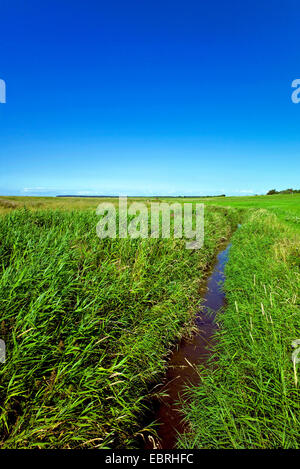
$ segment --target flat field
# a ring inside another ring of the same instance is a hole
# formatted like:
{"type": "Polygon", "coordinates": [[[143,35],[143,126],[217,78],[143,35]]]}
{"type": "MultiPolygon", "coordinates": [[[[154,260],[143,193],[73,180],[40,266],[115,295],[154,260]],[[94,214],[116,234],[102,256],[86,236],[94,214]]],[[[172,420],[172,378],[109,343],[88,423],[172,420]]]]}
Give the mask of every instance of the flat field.
{"type": "Polygon", "coordinates": [[[137,201],[200,202],[205,203],[205,244],[200,251],[187,251],[181,239],[98,239],[95,232],[97,221],[95,210],[100,202],[109,201],[118,204],[118,199],[84,198],[0,197],[0,333],[7,346],[7,362],[0,365],[0,448],[134,448],[141,445],[142,435],[154,433],[153,425],[145,426],[145,419],[157,384],[162,380],[169,352],[182,335],[190,332],[201,301],[200,288],[220,246],[231,237],[232,242],[225,283],[227,306],[218,316],[219,328],[213,362],[216,366],[199,370],[200,384],[187,390],[187,400],[182,409],[189,430],[178,438],[178,446],[186,448],[299,448],[299,382],[297,363],[292,361],[292,343],[300,337],[299,293],[300,239],[300,194],[267,196],[198,198],[144,198],[137,201]]]}
{"type": "Polygon", "coordinates": [[[106,239],[100,241],[96,234],[97,217],[94,210],[28,209],[12,207],[8,213],[0,217],[0,284],[1,338],[6,341],[7,359],[0,369],[1,435],[1,448],[135,447],[140,443],[139,434],[150,431],[143,428],[143,415],[147,409],[153,387],[162,377],[169,350],[191,326],[200,301],[199,286],[221,243],[230,236],[238,221],[239,214],[236,209],[211,208],[206,211],[205,224],[205,248],[200,251],[185,250],[185,241],[180,239],[106,239]]]}
{"type": "MultiPolygon", "coordinates": [[[[178,202],[184,203],[195,202],[203,203],[207,206],[213,205],[225,207],[233,207],[239,209],[258,209],[263,208],[276,214],[281,220],[286,222],[297,228],[300,226],[300,194],[279,194],[268,196],[219,197],[191,198],[144,197],[136,198],[128,198],[129,202],[138,201],[147,203],[159,201],[178,202]]],[[[95,210],[100,202],[110,202],[118,206],[118,198],[103,198],[53,197],[12,197],[0,197],[0,213],[7,213],[16,208],[26,207],[29,209],[48,209],[77,210],[95,210]]]]}

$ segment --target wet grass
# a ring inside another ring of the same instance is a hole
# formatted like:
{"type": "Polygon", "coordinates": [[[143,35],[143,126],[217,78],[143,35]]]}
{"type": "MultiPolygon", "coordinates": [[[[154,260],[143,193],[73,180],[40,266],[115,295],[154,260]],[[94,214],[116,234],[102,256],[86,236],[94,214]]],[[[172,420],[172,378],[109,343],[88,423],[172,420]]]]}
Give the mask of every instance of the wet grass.
{"type": "MultiPolygon", "coordinates": [[[[0,335],[6,341],[7,361],[0,366],[0,448],[129,448],[138,445],[140,433],[152,431],[143,427],[143,414],[147,411],[150,388],[161,379],[169,349],[189,327],[197,310],[199,285],[221,242],[229,237],[237,222],[238,212],[232,209],[216,208],[207,209],[205,217],[205,246],[199,251],[186,250],[184,240],[171,239],[99,240],[95,232],[97,218],[92,207],[84,207],[80,210],[41,210],[39,204],[24,210],[14,198],[6,198],[12,206],[3,208],[7,214],[0,217],[0,335]]],[[[35,204],[45,203],[34,199],[35,204]]]]}
{"type": "Polygon", "coordinates": [[[217,344],[213,358],[216,366],[200,370],[201,385],[186,390],[190,400],[184,407],[185,417],[190,427],[190,431],[180,437],[178,445],[183,448],[300,448],[299,389],[299,367],[292,361],[293,341],[300,338],[299,294],[300,288],[300,243],[298,231],[290,227],[279,218],[265,210],[258,210],[253,212],[234,235],[226,272],[225,288],[228,304],[225,312],[219,314],[217,320],[221,324],[217,334],[217,344]]]}

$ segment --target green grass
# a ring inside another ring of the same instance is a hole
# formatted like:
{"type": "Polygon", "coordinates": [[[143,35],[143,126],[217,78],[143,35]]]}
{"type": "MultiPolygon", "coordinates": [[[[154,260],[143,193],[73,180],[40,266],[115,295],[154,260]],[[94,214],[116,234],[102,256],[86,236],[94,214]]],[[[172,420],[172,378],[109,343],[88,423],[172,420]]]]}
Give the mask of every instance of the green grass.
{"type": "MultiPolygon", "coordinates": [[[[195,202],[201,202],[208,206],[212,205],[216,206],[231,207],[239,209],[257,209],[264,208],[274,213],[283,221],[300,228],[300,194],[278,194],[269,196],[252,196],[230,197],[194,198],[171,198],[173,199],[147,197],[137,199],[129,198],[130,201],[142,201],[148,204],[152,201],[162,200],[166,200],[174,202],[178,201],[182,203],[195,202]]],[[[118,199],[100,198],[71,198],[39,197],[23,197],[12,196],[8,197],[0,197],[0,213],[7,213],[14,209],[19,208],[26,207],[34,210],[43,208],[47,209],[82,210],[95,210],[99,203],[106,201],[113,202],[116,206],[118,203],[118,199]]]]}
{"type": "MultiPolygon", "coordinates": [[[[87,207],[88,201],[70,201],[70,206],[79,203],[81,210],[41,210],[40,206],[64,202],[56,199],[26,202],[32,210],[18,208],[24,204],[16,200],[17,206],[3,207],[6,214],[0,218],[0,333],[7,345],[7,362],[0,365],[0,448],[7,448],[113,448],[136,447],[139,435],[143,430],[143,416],[148,407],[150,390],[161,378],[170,348],[190,326],[199,304],[199,285],[222,240],[227,239],[236,225],[239,214],[237,210],[211,207],[205,211],[205,247],[199,251],[186,250],[184,240],[171,239],[99,240],[94,232],[97,220],[93,207],[87,207]]],[[[91,202],[97,206],[99,200],[91,202]]]]}
{"type": "MultiPolygon", "coordinates": [[[[222,241],[228,238],[243,213],[243,226],[233,235],[225,285],[228,306],[217,318],[220,327],[211,367],[200,371],[201,384],[188,389],[184,413],[191,430],[180,437],[178,446],[186,448],[299,448],[299,369],[295,372],[291,358],[293,340],[300,338],[299,293],[299,260],[300,194],[289,195],[281,194],[270,196],[212,198],[206,199],[171,199],[171,202],[204,202],[206,206],[205,247],[197,252],[186,251],[183,240],[99,240],[95,235],[95,209],[100,202],[109,201],[117,205],[118,199],[0,197],[0,256],[1,266],[0,289],[0,336],[6,339],[9,359],[0,369],[1,448],[58,448],[91,447],[132,448],[139,444],[139,434],[154,430],[143,426],[143,417],[150,405],[151,389],[161,380],[170,348],[190,327],[199,303],[199,286],[222,241]]],[[[158,198],[143,198],[147,205],[158,198]]]]}
{"type": "Polygon", "coordinates": [[[276,194],[278,195],[264,196],[232,197],[207,199],[202,201],[207,205],[228,206],[240,209],[259,209],[263,208],[271,212],[276,214],[281,221],[285,222],[296,229],[300,229],[300,194],[276,194]]]}
{"type": "Polygon", "coordinates": [[[183,448],[300,448],[299,432],[300,428],[299,409],[299,369],[294,371],[291,355],[293,351],[292,341],[300,338],[299,292],[300,288],[300,247],[299,234],[285,224],[273,214],[264,210],[258,210],[253,212],[233,237],[229,260],[226,270],[225,287],[228,305],[225,311],[219,314],[217,319],[221,326],[217,334],[217,345],[212,359],[216,365],[200,371],[200,384],[188,390],[189,401],[184,408],[185,417],[191,430],[180,438],[179,446],[183,448]]]}

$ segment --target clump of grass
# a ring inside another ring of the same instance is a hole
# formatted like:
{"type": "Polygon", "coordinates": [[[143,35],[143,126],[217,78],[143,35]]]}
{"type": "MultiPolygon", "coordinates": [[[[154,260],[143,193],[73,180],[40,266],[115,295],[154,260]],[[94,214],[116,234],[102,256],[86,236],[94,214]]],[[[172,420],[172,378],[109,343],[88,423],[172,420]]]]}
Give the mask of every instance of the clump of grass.
{"type": "Polygon", "coordinates": [[[192,388],[188,394],[191,399],[185,406],[185,415],[191,430],[180,438],[178,446],[192,448],[300,448],[299,433],[300,428],[299,413],[299,386],[291,358],[293,350],[292,342],[300,337],[300,325],[299,302],[300,280],[299,266],[300,248],[299,236],[281,223],[275,216],[263,210],[255,211],[233,237],[229,260],[226,270],[225,286],[228,304],[226,311],[218,316],[221,327],[217,334],[217,345],[213,359],[218,366],[200,370],[201,385],[192,388]]]}
{"type": "Polygon", "coordinates": [[[10,200],[5,199],[7,198],[0,198],[0,208],[3,209],[14,209],[19,207],[19,204],[17,202],[10,200]]]}
{"type": "Polygon", "coordinates": [[[147,396],[152,385],[159,380],[170,348],[191,322],[197,308],[199,282],[208,264],[212,261],[221,239],[227,238],[236,222],[237,214],[234,210],[212,208],[206,211],[205,247],[199,251],[187,251],[184,240],[140,239],[98,239],[95,230],[98,219],[92,211],[16,210],[0,218],[0,313],[1,337],[6,341],[7,361],[0,368],[0,447],[5,448],[25,448],[132,447],[136,445],[136,434],[142,430],[142,417],[147,405],[147,396]]]}

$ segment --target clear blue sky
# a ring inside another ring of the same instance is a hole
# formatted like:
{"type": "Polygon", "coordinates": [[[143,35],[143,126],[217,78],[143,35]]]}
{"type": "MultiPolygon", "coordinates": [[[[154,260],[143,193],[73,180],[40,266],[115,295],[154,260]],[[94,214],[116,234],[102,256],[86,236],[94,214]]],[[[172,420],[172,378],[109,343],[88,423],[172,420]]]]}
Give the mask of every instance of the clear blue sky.
{"type": "Polygon", "coordinates": [[[298,1],[259,0],[245,1],[193,1],[141,0],[137,1],[15,0],[2,0],[0,7],[0,77],[7,83],[7,104],[0,104],[0,195],[101,194],[147,195],[156,194],[230,194],[263,193],[269,189],[300,188],[300,105],[291,102],[291,82],[300,76],[300,10],[298,1]]]}

